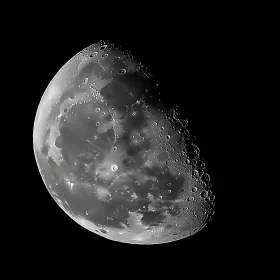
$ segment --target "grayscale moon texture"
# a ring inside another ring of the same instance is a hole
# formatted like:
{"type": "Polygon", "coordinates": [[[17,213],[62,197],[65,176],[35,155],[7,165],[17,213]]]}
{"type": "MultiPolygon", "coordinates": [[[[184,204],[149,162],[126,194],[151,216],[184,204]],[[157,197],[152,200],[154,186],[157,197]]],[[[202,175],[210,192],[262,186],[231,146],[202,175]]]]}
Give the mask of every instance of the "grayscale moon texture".
{"type": "Polygon", "coordinates": [[[57,211],[65,211],[65,219],[72,219],[80,225],[81,231],[86,229],[110,241],[134,244],[160,244],[174,241],[189,237],[201,231],[213,217],[215,197],[210,186],[210,175],[206,173],[199,149],[191,138],[187,129],[188,121],[181,117],[181,105],[171,106],[161,100],[160,85],[153,82],[153,73],[143,65],[129,51],[104,41],[99,41],[76,54],[57,71],[47,87],[38,106],[34,124],[33,137],[34,151],[38,169],[42,177],[42,187],[46,187],[50,195],[50,205],[54,201],[58,204],[57,211]]]}

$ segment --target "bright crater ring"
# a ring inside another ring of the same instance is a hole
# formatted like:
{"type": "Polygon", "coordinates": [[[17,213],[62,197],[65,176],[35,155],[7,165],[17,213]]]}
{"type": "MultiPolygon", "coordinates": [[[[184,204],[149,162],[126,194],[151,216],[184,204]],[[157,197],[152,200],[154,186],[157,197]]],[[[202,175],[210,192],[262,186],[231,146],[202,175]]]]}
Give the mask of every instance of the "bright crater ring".
{"type": "Polygon", "coordinates": [[[104,42],[99,42],[83,50],[66,63],[54,77],[48,86],[39,104],[34,125],[33,140],[36,161],[44,183],[53,199],[66,213],[65,220],[70,217],[84,228],[109,240],[127,243],[150,244],[164,243],[188,237],[202,230],[212,215],[214,207],[214,196],[209,186],[210,176],[204,172],[204,166],[195,145],[189,138],[186,123],[180,116],[180,109],[172,107],[160,94],[158,87],[151,79],[151,73],[128,52],[104,42]]]}

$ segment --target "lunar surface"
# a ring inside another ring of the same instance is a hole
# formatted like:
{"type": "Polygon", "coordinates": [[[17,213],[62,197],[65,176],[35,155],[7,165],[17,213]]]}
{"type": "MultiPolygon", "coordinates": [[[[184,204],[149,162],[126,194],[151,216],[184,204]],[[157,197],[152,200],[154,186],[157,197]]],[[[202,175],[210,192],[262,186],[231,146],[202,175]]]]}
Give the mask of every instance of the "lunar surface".
{"type": "Polygon", "coordinates": [[[180,117],[180,105],[172,107],[162,100],[159,85],[153,83],[151,71],[145,68],[132,54],[106,42],[98,42],[73,56],[56,74],[47,87],[38,107],[34,124],[33,139],[36,162],[44,183],[49,193],[58,205],[57,211],[64,210],[66,219],[71,218],[84,228],[109,240],[135,244],[156,244],[170,242],[191,236],[204,228],[212,218],[214,210],[214,196],[210,187],[210,177],[206,172],[199,150],[191,138],[187,129],[188,122],[180,117]]]}

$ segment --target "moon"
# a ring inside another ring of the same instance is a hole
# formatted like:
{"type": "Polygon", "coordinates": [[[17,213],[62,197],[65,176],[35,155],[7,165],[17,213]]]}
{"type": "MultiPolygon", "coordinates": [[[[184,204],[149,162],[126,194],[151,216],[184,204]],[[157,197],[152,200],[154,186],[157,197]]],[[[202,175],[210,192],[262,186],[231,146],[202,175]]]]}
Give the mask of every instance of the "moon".
{"type": "Polygon", "coordinates": [[[65,219],[70,218],[80,225],[82,230],[86,229],[111,241],[133,244],[161,244],[189,237],[201,231],[211,219],[214,212],[215,198],[210,186],[210,175],[205,172],[205,166],[194,141],[190,139],[187,127],[188,122],[181,117],[180,104],[174,106],[160,93],[160,85],[154,82],[152,70],[146,68],[128,50],[124,50],[108,42],[99,41],[76,54],[55,74],[41,98],[34,123],[33,140],[35,159],[42,178],[42,183],[58,206],[57,211],[65,211],[65,219]]]}

